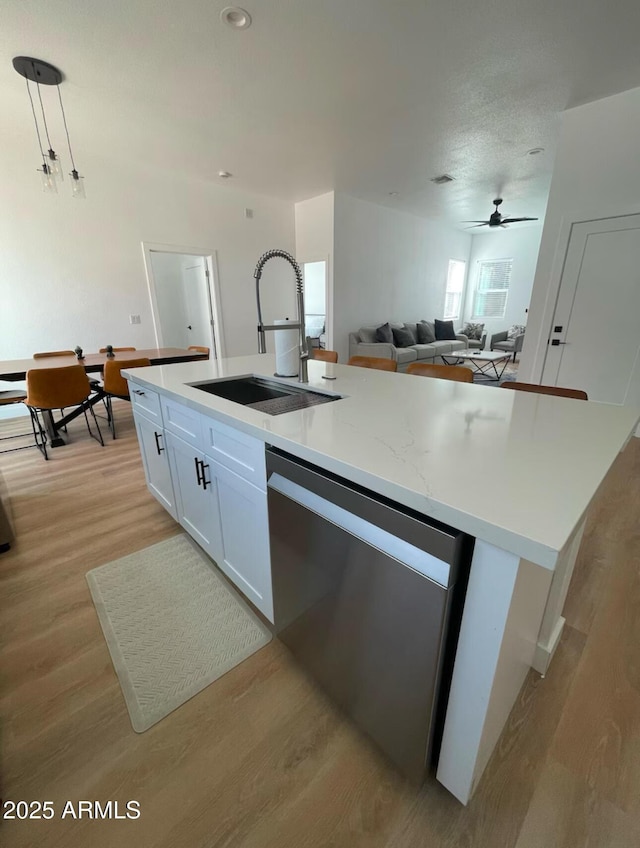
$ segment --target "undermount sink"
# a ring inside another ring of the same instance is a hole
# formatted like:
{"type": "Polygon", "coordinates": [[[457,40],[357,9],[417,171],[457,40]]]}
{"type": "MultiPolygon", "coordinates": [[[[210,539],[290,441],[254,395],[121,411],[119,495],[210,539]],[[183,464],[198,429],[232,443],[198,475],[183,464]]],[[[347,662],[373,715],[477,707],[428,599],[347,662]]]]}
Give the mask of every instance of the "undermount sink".
{"type": "Polygon", "coordinates": [[[187,384],[200,390],[271,415],[277,415],[341,399],[342,396],[313,391],[302,387],[282,383],[251,375],[241,377],[197,382],[187,384]]]}

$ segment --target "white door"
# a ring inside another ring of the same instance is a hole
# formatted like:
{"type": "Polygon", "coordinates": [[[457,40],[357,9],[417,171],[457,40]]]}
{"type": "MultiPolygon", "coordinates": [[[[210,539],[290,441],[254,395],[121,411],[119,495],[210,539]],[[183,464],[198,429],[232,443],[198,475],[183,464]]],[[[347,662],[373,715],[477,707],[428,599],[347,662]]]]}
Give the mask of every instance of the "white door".
{"type": "Polygon", "coordinates": [[[164,433],[167,447],[176,503],[177,519],[201,547],[217,561],[221,553],[220,518],[216,482],[202,454],[188,444],[171,433],[164,433]]]}
{"type": "Polygon", "coordinates": [[[268,519],[267,494],[219,463],[207,457],[217,483],[222,534],[222,558],[217,561],[219,566],[240,589],[270,621],[274,622],[271,576],[268,519]]]}
{"type": "Polygon", "coordinates": [[[621,405],[640,405],[640,214],[574,224],[569,242],[541,383],[586,390],[590,400],[621,405]]]}
{"type": "Polygon", "coordinates": [[[134,412],[134,417],[145,474],[148,489],[174,518],[176,518],[176,510],[174,502],[172,482],[170,472],[163,429],[141,415],[134,412]]]}
{"type": "Polygon", "coordinates": [[[182,274],[185,315],[185,347],[192,345],[206,346],[213,350],[214,346],[213,337],[213,321],[207,275],[206,262],[205,258],[199,258],[196,263],[185,266],[182,274]]]}

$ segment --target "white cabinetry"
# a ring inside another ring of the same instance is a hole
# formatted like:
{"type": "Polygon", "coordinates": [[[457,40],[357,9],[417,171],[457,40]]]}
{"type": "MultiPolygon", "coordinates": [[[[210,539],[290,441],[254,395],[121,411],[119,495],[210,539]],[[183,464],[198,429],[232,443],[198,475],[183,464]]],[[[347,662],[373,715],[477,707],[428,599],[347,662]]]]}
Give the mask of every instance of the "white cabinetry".
{"type": "Polygon", "coordinates": [[[177,518],[172,482],[166,448],[165,436],[161,421],[151,419],[142,414],[142,409],[134,405],[134,418],[147,485],[149,490],[173,517],[177,518]]]}
{"type": "Polygon", "coordinates": [[[219,563],[222,554],[221,541],[220,516],[217,493],[217,484],[211,469],[211,465],[200,451],[168,431],[166,439],[174,491],[178,521],[215,561],[219,563]]]}
{"type": "Polygon", "coordinates": [[[267,503],[266,491],[258,488],[219,463],[207,457],[217,483],[217,487],[222,535],[222,553],[217,562],[225,573],[270,621],[274,621],[272,592],[267,503]]]}

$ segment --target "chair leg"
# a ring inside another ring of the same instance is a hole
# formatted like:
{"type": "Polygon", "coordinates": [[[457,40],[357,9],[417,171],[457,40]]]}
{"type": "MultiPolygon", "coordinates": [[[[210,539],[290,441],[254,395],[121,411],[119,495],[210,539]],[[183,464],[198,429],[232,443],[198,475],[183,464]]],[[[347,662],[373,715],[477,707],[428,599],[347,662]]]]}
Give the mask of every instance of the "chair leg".
{"type": "Polygon", "coordinates": [[[46,446],[47,440],[47,435],[41,423],[37,413],[37,410],[31,407],[28,407],[30,414],[35,443],[38,448],[43,455],[46,461],[49,459],[46,446]],[[40,435],[40,441],[38,438],[40,435]]]}
{"type": "Polygon", "coordinates": [[[89,407],[93,420],[97,430],[98,435],[97,436],[92,432],[87,414],[87,410],[86,405],[83,409],[85,419],[90,436],[100,443],[104,447],[104,442],[96,416],[92,405],[89,407]]]}
{"type": "Polygon", "coordinates": [[[106,395],[105,402],[107,409],[107,418],[112,435],[112,439],[116,440],[115,424],[115,420],[113,412],[112,401],[112,395],[106,395]]]}

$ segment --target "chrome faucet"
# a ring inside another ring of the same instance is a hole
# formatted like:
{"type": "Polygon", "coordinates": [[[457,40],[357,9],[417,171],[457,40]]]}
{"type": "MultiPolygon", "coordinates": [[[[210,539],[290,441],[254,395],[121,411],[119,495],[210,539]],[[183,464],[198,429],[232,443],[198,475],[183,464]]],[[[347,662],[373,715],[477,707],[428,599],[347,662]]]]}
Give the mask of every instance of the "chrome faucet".
{"type": "Polygon", "coordinates": [[[309,349],[305,332],[304,315],[305,317],[304,306],[303,281],[301,268],[293,257],[285,251],[277,249],[272,249],[263,254],[258,261],[254,273],[254,277],[256,281],[256,292],[258,323],[257,329],[258,333],[258,345],[259,353],[266,353],[265,330],[275,331],[287,329],[299,329],[299,359],[298,382],[308,382],[308,373],[307,362],[309,358],[309,349]],[[298,318],[297,322],[279,325],[264,325],[262,317],[259,288],[263,268],[267,261],[275,257],[279,257],[289,262],[294,270],[296,278],[296,290],[298,318]]]}

